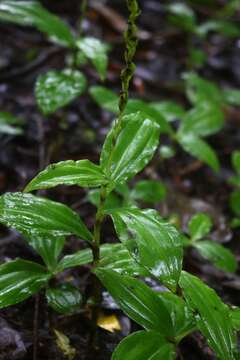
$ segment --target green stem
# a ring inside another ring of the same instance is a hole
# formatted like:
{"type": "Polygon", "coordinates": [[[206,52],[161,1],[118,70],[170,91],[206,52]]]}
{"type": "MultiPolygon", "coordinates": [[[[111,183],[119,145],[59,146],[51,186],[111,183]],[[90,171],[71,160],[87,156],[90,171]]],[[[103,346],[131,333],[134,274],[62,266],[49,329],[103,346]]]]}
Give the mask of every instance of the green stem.
{"type": "MultiPolygon", "coordinates": [[[[134,74],[135,69],[134,58],[138,42],[137,37],[137,30],[136,21],[140,13],[138,5],[138,0],[126,0],[129,12],[128,27],[124,35],[126,47],[125,54],[125,66],[121,73],[121,87],[122,87],[119,98],[119,112],[117,117],[113,126],[113,134],[109,158],[107,166],[108,170],[109,170],[113,153],[117,140],[119,134],[120,134],[122,126],[122,119],[128,100],[128,94],[130,82],[134,74]]],[[[100,259],[101,231],[102,225],[104,218],[104,207],[108,192],[107,191],[107,186],[103,185],[100,190],[100,198],[95,220],[94,231],[94,237],[92,245],[93,261],[93,266],[97,267],[99,263],[100,259]]],[[[96,336],[97,322],[101,297],[101,285],[98,279],[95,276],[94,285],[94,305],[92,314],[93,330],[90,336],[89,346],[94,349],[94,346],[96,336]]]]}
{"type": "Polygon", "coordinates": [[[79,28],[79,37],[81,37],[83,30],[83,22],[85,18],[87,10],[88,2],[88,0],[82,0],[80,9],[81,13],[81,16],[80,16],[78,28],[79,28]]]}

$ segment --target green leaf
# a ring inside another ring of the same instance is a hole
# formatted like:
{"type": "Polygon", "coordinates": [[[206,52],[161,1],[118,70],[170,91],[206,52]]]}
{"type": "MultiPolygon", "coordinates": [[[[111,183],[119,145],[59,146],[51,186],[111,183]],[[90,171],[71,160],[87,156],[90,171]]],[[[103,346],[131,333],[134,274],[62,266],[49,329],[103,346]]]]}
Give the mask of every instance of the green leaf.
{"type": "Polygon", "coordinates": [[[214,171],[218,172],[220,168],[220,165],[219,160],[215,151],[210,145],[200,138],[192,134],[186,134],[178,133],[177,138],[180,144],[186,152],[190,153],[190,154],[211,167],[214,171]]]}
{"type": "Polygon", "coordinates": [[[210,347],[214,350],[220,359],[225,360],[231,360],[235,359],[234,353],[236,350],[236,337],[233,330],[230,317],[230,313],[228,307],[223,303],[214,290],[209,287],[196,277],[183,271],[180,280],[180,285],[183,289],[184,295],[191,308],[197,313],[196,318],[198,322],[198,326],[200,330],[207,339],[210,347]]]}
{"type": "Polygon", "coordinates": [[[111,155],[110,152],[114,135],[114,126],[108,134],[103,146],[100,163],[106,176],[114,185],[123,183],[125,182],[143,169],[151,159],[158,145],[159,140],[160,128],[158,125],[151,120],[145,117],[140,112],[130,115],[125,115],[122,119],[122,129],[118,137],[111,155]]]}
{"type": "Polygon", "coordinates": [[[163,302],[151,288],[139,280],[128,276],[121,275],[114,271],[102,268],[99,268],[94,271],[101,281],[125,313],[134,321],[146,329],[159,331],[163,335],[172,336],[174,331],[172,322],[169,314],[163,302]]]}
{"type": "Polygon", "coordinates": [[[85,240],[92,240],[92,235],[86,227],[78,215],[68,207],[63,204],[29,194],[17,193],[6,193],[0,197],[0,222],[7,226],[12,227],[26,235],[33,237],[36,234],[50,234],[58,236],[74,234],[85,240]]]}
{"type": "MultiPolygon", "coordinates": [[[[105,211],[110,209],[117,208],[123,206],[123,201],[117,193],[111,192],[111,193],[107,195],[104,205],[104,207],[103,207],[105,211]]],[[[90,191],[89,191],[87,196],[90,203],[97,207],[99,206],[100,200],[100,191],[99,189],[95,189],[90,191]]]]}
{"type": "Polygon", "coordinates": [[[221,106],[223,101],[223,96],[218,86],[217,87],[214,83],[207,80],[197,75],[196,73],[191,72],[189,73],[185,73],[184,75],[184,79],[186,82],[187,89],[186,89],[189,100],[194,104],[201,104],[201,102],[210,102],[211,104],[215,103],[217,105],[221,106]]]}
{"type": "Polygon", "coordinates": [[[138,182],[137,182],[134,188],[131,192],[130,195],[132,199],[149,203],[155,204],[159,202],[165,198],[166,194],[167,191],[165,186],[160,181],[154,180],[143,180],[138,182]]]}
{"type": "Polygon", "coordinates": [[[171,317],[174,329],[174,339],[178,342],[188,334],[194,331],[196,327],[196,323],[194,318],[193,313],[184,300],[180,297],[174,294],[169,291],[161,291],[156,294],[160,297],[164,303],[171,317]]]}
{"type": "Polygon", "coordinates": [[[51,274],[47,272],[45,268],[41,266],[36,263],[19,259],[19,260],[10,261],[0,266],[0,308],[2,308],[19,303],[19,302],[23,301],[32,295],[37,292],[46,285],[51,276],[51,274]]]}
{"type": "Polygon", "coordinates": [[[196,241],[202,238],[210,232],[213,225],[211,219],[207,214],[203,213],[198,213],[192,217],[188,225],[189,231],[190,236],[191,234],[192,241],[196,241]]]}
{"type": "MultiPolygon", "coordinates": [[[[146,275],[146,271],[137,264],[132,258],[129,254],[128,250],[121,244],[105,244],[100,247],[100,263],[102,267],[112,269],[118,272],[123,274],[134,275],[146,275]]],[[[67,255],[58,263],[57,271],[60,272],[66,269],[83,265],[91,263],[93,260],[92,252],[91,249],[85,249],[77,252],[71,255],[67,255]]]]}
{"type": "Polygon", "coordinates": [[[119,103],[118,97],[114,92],[102,86],[91,86],[89,90],[89,92],[92,97],[100,107],[110,112],[117,113],[118,113],[118,101],[119,103]]]}
{"type": "Polygon", "coordinates": [[[205,37],[209,32],[213,32],[222,33],[222,34],[231,38],[239,37],[240,35],[240,30],[238,24],[226,20],[222,20],[214,19],[215,20],[210,20],[205,22],[199,26],[197,27],[196,31],[199,36],[205,37]]]}
{"type": "Polygon", "coordinates": [[[22,121],[11,114],[7,112],[0,112],[0,133],[2,133],[10,135],[21,135],[23,132],[22,127],[23,123],[22,121]]]}
{"type": "Polygon", "coordinates": [[[49,36],[52,41],[57,43],[71,48],[74,47],[74,39],[72,34],[70,30],[66,24],[62,20],[56,16],[50,13],[44,8],[41,6],[40,2],[34,1],[12,1],[9,0],[5,1],[1,1],[0,6],[0,19],[3,20],[26,26],[35,26],[39,30],[45,33],[49,36]]]}
{"type": "Polygon", "coordinates": [[[164,101],[162,102],[155,102],[151,103],[151,107],[152,107],[160,113],[161,113],[164,118],[169,122],[175,121],[176,119],[180,119],[184,116],[185,112],[184,108],[180,105],[172,101],[164,101]]]}
{"type": "Polygon", "coordinates": [[[240,90],[236,89],[225,89],[223,90],[223,94],[224,100],[225,100],[227,104],[234,106],[240,106],[240,90]]]}
{"type": "Polygon", "coordinates": [[[230,206],[232,210],[235,214],[239,216],[240,214],[240,190],[236,190],[231,193],[229,201],[230,201],[230,206]]]}
{"type": "Polygon", "coordinates": [[[29,237],[27,234],[26,237],[28,242],[42,258],[49,271],[53,271],[56,269],[59,255],[61,254],[65,241],[65,237],[63,236],[55,236],[51,234],[42,234],[34,233],[34,234],[29,237]]]}
{"type": "Polygon", "coordinates": [[[170,134],[174,132],[173,131],[171,127],[165,118],[161,113],[161,112],[157,110],[152,106],[146,102],[142,100],[136,99],[130,99],[127,104],[125,112],[125,114],[130,114],[138,112],[138,111],[147,118],[151,119],[152,121],[157,123],[160,127],[161,134],[162,133],[166,133],[170,134]]]}
{"type": "Polygon", "coordinates": [[[106,181],[100,167],[88,160],[81,160],[77,161],[70,160],[64,161],[54,164],[49,165],[46,169],[38,174],[26,187],[24,191],[27,192],[39,189],[46,189],[54,187],[58,185],[76,185],[84,187],[98,187],[106,183],[106,181]]]}
{"type": "Polygon", "coordinates": [[[167,8],[171,15],[169,15],[169,21],[173,23],[176,26],[181,28],[186,31],[193,32],[195,28],[196,24],[196,20],[194,11],[190,7],[185,4],[179,2],[175,2],[167,6],[167,8]]]}
{"type": "Polygon", "coordinates": [[[93,64],[99,74],[101,79],[104,80],[106,76],[107,69],[108,63],[108,58],[107,54],[108,48],[106,44],[99,40],[95,38],[91,37],[86,37],[84,38],[80,38],[76,43],[77,46],[83,53],[93,64]]]}
{"type": "Polygon", "coordinates": [[[240,331],[240,308],[238,308],[240,307],[236,308],[230,311],[230,315],[232,322],[234,328],[238,331],[240,331]]]}
{"type": "Polygon", "coordinates": [[[214,134],[220,130],[224,125],[224,117],[223,113],[218,106],[213,103],[205,102],[203,101],[191,110],[186,113],[181,124],[179,131],[184,134],[193,133],[193,135],[202,137],[207,136],[214,134]]]}
{"type": "Polygon", "coordinates": [[[50,71],[43,75],[40,75],[37,80],[35,89],[35,93],[38,105],[42,112],[46,115],[53,113],[60,108],[64,107],[80,95],[85,91],[87,82],[85,77],[80,71],[67,69],[62,71],[50,71]]]}
{"type": "Polygon", "coordinates": [[[161,359],[168,360],[175,360],[175,354],[174,345],[166,341],[158,332],[154,331],[139,331],[134,333],[123,339],[114,351],[111,360],[135,360],[139,359],[150,360],[157,360],[161,359]]]}
{"type": "Polygon", "coordinates": [[[121,209],[112,210],[110,213],[114,223],[116,231],[120,239],[129,251],[133,257],[140,265],[144,267],[153,275],[160,280],[167,286],[173,290],[176,289],[181,270],[183,253],[181,236],[175,228],[160,217],[156,211],[152,210],[142,210],[135,208],[119,208],[121,209]]]}
{"type": "Polygon", "coordinates": [[[212,241],[206,241],[201,241],[194,244],[194,247],[197,248],[201,255],[205,258],[212,262],[218,268],[224,271],[231,272],[235,272],[237,268],[237,262],[235,257],[231,251],[220,244],[216,243],[212,241]]]}
{"type": "Polygon", "coordinates": [[[231,161],[232,159],[232,165],[235,171],[239,176],[240,174],[240,151],[238,150],[237,150],[232,153],[231,161]]]}
{"type": "Polygon", "coordinates": [[[82,299],[82,297],[78,289],[70,284],[63,284],[59,286],[54,288],[48,288],[46,291],[46,295],[48,303],[48,305],[54,309],[58,313],[66,315],[67,314],[71,314],[75,312],[79,309],[82,299]]]}

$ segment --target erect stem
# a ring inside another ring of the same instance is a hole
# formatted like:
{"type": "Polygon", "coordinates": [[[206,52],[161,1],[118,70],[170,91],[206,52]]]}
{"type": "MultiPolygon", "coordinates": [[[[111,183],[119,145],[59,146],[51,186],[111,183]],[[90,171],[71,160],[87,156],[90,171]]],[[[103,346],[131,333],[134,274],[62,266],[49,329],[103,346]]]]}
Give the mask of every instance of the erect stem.
{"type": "MultiPolygon", "coordinates": [[[[125,54],[125,66],[121,73],[121,87],[122,87],[119,98],[119,111],[113,126],[113,135],[107,167],[111,167],[111,160],[118,136],[121,131],[122,125],[122,119],[128,100],[129,85],[135,70],[134,57],[138,43],[137,36],[137,30],[136,21],[140,13],[138,4],[138,0],[126,0],[127,5],[129,12],[128,26],[124,35],[126,47],[125,54]]],[[[97,267],[99,263],[100,259],[101,229],[104,218],[104,207],[107,195],[107,186],[103,185],[100,190],[100,197],[94,225],[94,237],[92,245],[93,261],[93,266],[97,267]]],[[[94,305],[92,314],[93,330],[90,336],[90,346],[94,348],[94,344],[96,335],[97,323],[99,308],[101,300],[101,286],[98,279],[95,276],[94,293],[94,305]]]]}

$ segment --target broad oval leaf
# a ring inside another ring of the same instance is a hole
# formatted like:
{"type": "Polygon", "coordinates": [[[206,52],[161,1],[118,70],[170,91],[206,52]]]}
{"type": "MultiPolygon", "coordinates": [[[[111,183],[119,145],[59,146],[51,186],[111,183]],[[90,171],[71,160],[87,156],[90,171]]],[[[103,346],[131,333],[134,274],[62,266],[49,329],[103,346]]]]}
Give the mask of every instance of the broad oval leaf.
{"type": "Polygon", "coordinates": [[[17,118],[11,114],[7,112],[0,112],[0,133],[11,135],[20,135],[23,133],[23,129],[22,128],[23,122],[22,120],[17,118]]]}
{"type": "Polygon", "coordinates": [[[193,133],[196,136],[202,137],[211,135],[217,132],[223,127],[224,123],[224,117],[223,113],[219,107],[219,106],[213,103],[207,102],[202,101],[202,102],[198,104],[184,115],[179,131],[183,134],[193,133]]]}
{"type": "Polygon", "coordinates": [[[39,291],[42,287],[46,285],[51,276],[51,274],[47,272],[45,268],[36,263],[19,259],[17,260],[11,261],[0,266],[0,308],[2,308],[19,303],[19,302],[23,301],[35,293],[39,291]]]}
{"type": "Polygon", "coordinates": [[[236,349],[236,336],[233,330],[230,316],[230,312],[227,306],[223,303],[214,290],[210,288],[199,279],[196,277],[183,271],[180,280],[180,285],[183,290],[186,299],[190,307],[197,313],[196,318],[198,327],[207,339],[210,347],[214,350],[220,359],[225,360],[231,360],[235,359],[236,349]]]}
{"type": "Polygon", "coordinates": [[[214,171],[218,172],[220,168],[220,165],[219,160],[215,151],[210,145],[200,138],[192,134],[184,134],[179,132],[177,135],[177,139],[185,151],[189,153],[193,156],[210,166],[214,171]]]}
{"type": "Polygon", "coordinates": [[[39,189],[46,189],[54,187],[60,185],[78,185],[84,187],[98,187],[106,183],[106,181],[101,168],[97,165],[88,160],[80,160],[78,161],[68,160],[53,164],[49,165],[46,169],[38,174],[26,187],[24,191],[27,192],[39,189]]]}
{"type": "Polygon", "coordinates": [[[210,232],[213,224],[212,223],[211,219],[207,214],[203,213],[199,213],[195,215],[194,215],[189,222],[188,226],[189,230],[189,232],[192,241],[196,241],[202,238],[210,232]]]}
{"type": "Polygon", "coordinates": [[[102,150],[100,163],[106,176],[114,185],[123,183],[134,176],[137,173],[143,169],[151,159],[158,145],[160,132],[160,128],[156,123],[142,115],[139,112],[131,115],[125,115],[122,119],[122,128],[112,152],[111,151],[114,132],[114,125],[113,127],[107,136],[102,150]]]}
{"type": "Polygon", "coordinates": [[[57,266],[58,260],[58,258],[61,253],[64,246],[65,241],[65,237],[63,236],[55,236],[51,234],[41,234],[36,232],[30,236],[26,235],[26,238],[28,242],[42,258],[49,271],[54,272],[57,266]]]}
{"type": "Polygon", "coordinates": [[[172,321],[167,309],[162,301],[153,290],[141,281],[131,277],[118,274],[118,273],[112,270],[101,268],[96,268],[95,272],[103,284],[119,305],[124,312],[132,319],[140,325],[149,330],[155,330],[164,335],[169,336],[173,336],[174,332],[172,321]]]}
{"type": "Polygon", "coordinates": [[[79,308],[81,303],[82,297],[78,289],[70,284],[63,284],[59,286],[54,288],[48,288],[46,291],[46,295],[48,303],[48,305],[54,309],[57,312],[61,314],[70,314],[76,312],[79,308]]]}
{"type": "Polygon", "coordinates": [[[237,263],[236,259],[234,255],[231,251],[220,244],[216,243],[217,242],[210,241],[204,240],[206,241],[200,241],[194,244],[194,247],[198,249],[198,250],[202,256],[210,261],[218,268],[224,271],[231,272],[235,272],[237,268],[237,263]]]}
{"type": "Polygon", "coordinates": [[[158,332],[154,331],[139,331],[134,333],[123,339],[114,351],[111,360],[144,360],[175,360],[175,352],[174,345],[166,341],[158,332]]]}
{"type": "Polygon", "coordinates": [[[116,231],[120,239],[133,257],[140,265],[144,267],[153,275],[164,283],[168,287],[173,290],[176,289],[182,266],[183,246],[180,234],[173,226],[162,219],[155,210],[142,210],[135,208],[121,208],[109,212],[113,220],[116,231]]]}
{"type": "Polygon", "coordinates": [[[98,39],[91,37],[87,37],[83,38],[80,38],[76,43],[77,47],[81,50],[86,57],[86,58],[90,59],[99,74],[101,79],[104,80],[106,76],[107,69],[108,63],[108,55],[107,57],[108,46],[104,43],[98,39]]]}
{"type": "Polygon", "coordinates": [[[25,235],[33,236],[37,233],[38,234],[67,235],[74,234],[85,240],[92,240],[92,235],[86,227],[79,216],[67,206],[50,200],[29,194],[17,193],[6,193],[0,197],[0,222],[7,226],[14,228],[25,235]]]}
{"type": "Polygon", "coordinates": [[[85,91],[87,82],[85,77],[80,71],[67,69],[62,71],[50,71],[45,74],[38,77],[35,88],[35,93],[38,105],[42,112],[46,115],[53,113],[60,108],[68,104],[80,95],[85,91]]]}
{"type": "Polygon", "coordinates": [[[35,26],[39,30],[45,33],[49,36],[51,40],[60,44],[71,48],[74,47],[74,39],[72,34],[70,30],[66,24],[58,17],[53,14],[49,13],[45,8],[41,6],[40,2],[34,1],[20,1],[7,0],[5,1],[1,1],[0,6],[0,19],[3,20],[12,22],[20,25],[29,26],[35,26]]]}

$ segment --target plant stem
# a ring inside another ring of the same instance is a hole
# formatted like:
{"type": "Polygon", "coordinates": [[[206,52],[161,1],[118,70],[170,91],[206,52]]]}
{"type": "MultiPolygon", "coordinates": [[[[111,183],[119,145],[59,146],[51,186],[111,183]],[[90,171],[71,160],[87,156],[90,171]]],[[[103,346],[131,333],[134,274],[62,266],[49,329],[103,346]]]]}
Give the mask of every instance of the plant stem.
{"type": "Polygon", "coordinates": [[[81,16],[80,16],[78,28],[79,28],[79,37],[81,37],[83,30],[83,22],[86,15],[88,3],[88,0],[82,0],[80,10],[81,12],[81,16]]]}
{"type": "MultiPolygon", "coordinates": [[[[135,70],[134,57],[138,43],[137,36],[137,30],[136,21],[140,13],[137,0],[126,0],[127,5],[129,12],[128,27],[124,35],[126,47],[125,54],[125,66],[121,73],[121,87],[122,87],[119,98],[119,112],[113,126],[113,134],[108,162],[106,172],[110,169],[112,156],[117,140],[118,136],[121,132],[123,115],[128,101],[128,97],[129,85],[135,70]]],[[[104,207],[108,192],[107,186],[103,185],[100,190],[100,198],[95,220],[94,231],[94,239],[92,244],[93,262],[94,267],[98,266],[100,259],[101,231],[102,225],[104,218],[104,207]]],[[[95,345],[98,315],[101,301],[101,285],[98,279],[94,276],[94,304],[92,314],[92,318],[93,326],[89,341],[89,347],[94,349],[94,343],[95,345]]]]}

